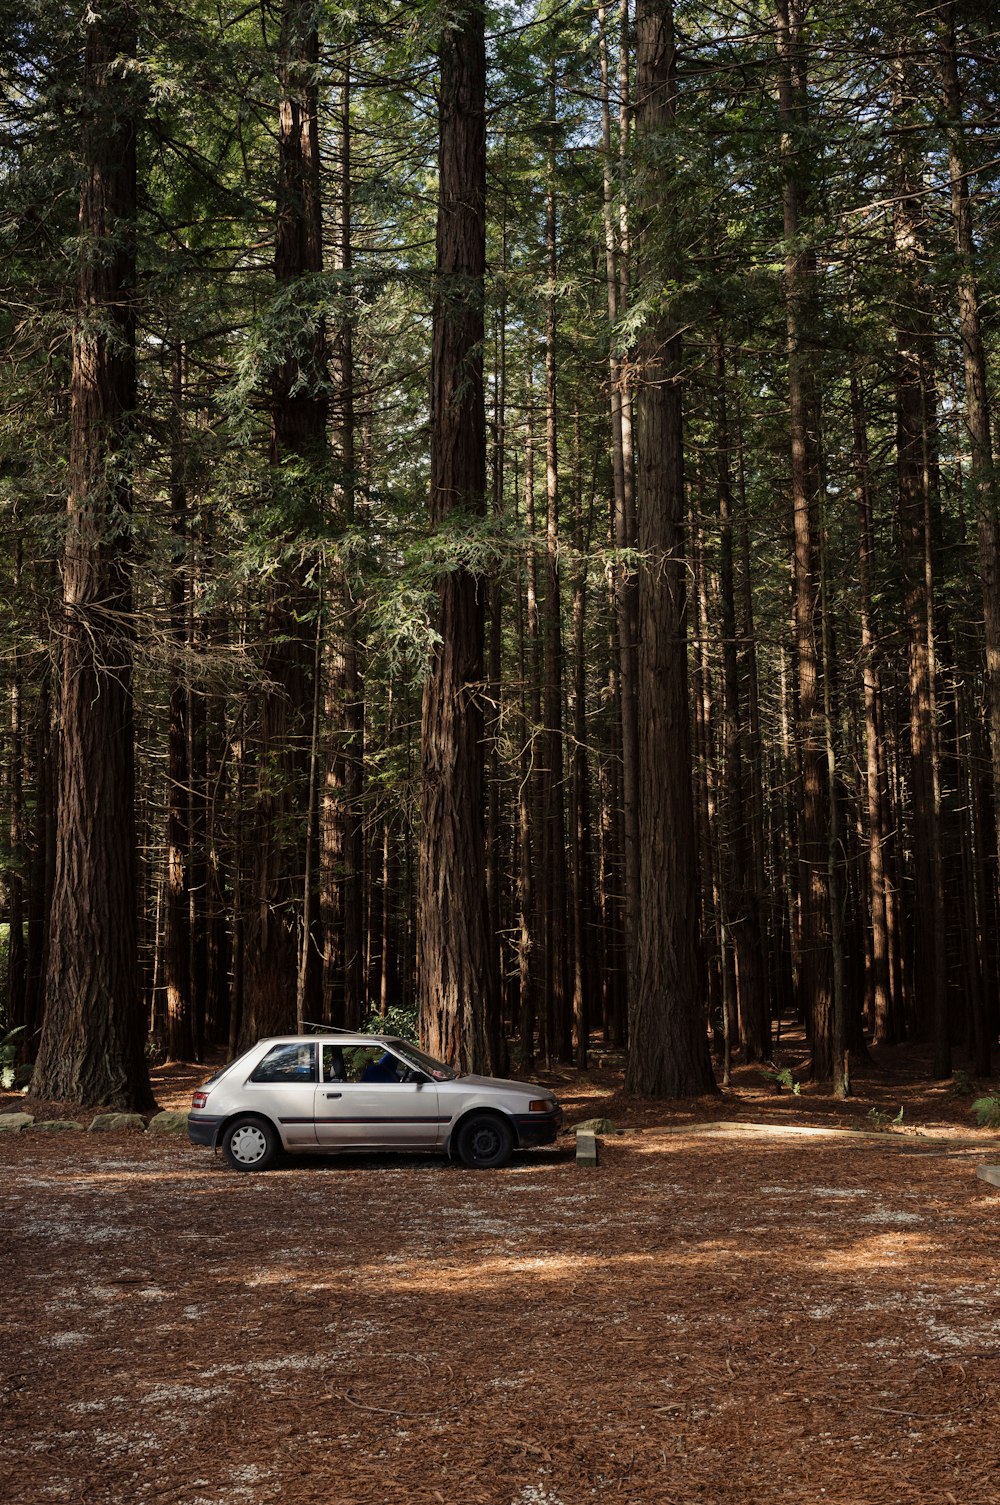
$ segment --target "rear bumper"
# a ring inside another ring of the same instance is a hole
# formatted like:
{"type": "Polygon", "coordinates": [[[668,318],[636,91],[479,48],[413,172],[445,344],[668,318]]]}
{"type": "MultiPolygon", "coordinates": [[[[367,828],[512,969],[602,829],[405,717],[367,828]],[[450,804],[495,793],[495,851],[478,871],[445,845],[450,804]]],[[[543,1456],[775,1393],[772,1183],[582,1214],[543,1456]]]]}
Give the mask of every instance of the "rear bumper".
{"type": "Polygon", "coordinates": [[[221,1116],[202,1115],[191,1113],[188,1118],[188,1134],[191,1144],[215,1147],[217,1140],[219,1129],[223,1121],[221,1116]]]}
{"type": "Polygon", "coordinates": [[[528,1147],[548,1144],[555,1141],[563,1118],[562,1109],[557,1107],[554,1111],[545,1114],[537,1113],[526,1115],[513,1115],[513,1121],[517,1130],[520,1147],[528,1147]]]}

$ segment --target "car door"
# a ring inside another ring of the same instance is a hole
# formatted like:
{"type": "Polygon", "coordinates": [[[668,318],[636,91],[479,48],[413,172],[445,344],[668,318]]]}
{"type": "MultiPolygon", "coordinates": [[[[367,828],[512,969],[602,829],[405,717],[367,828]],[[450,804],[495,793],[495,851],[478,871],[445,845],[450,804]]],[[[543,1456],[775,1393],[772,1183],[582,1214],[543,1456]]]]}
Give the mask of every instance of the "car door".
{"type": "Polygon", "coordinates": [[[413,1081],[414,1071],[385,1047],[322,1043],[322,1078],[316,1093],[316,1143],[334,1148],[402,1148],[433,1147],[441,1142],[445,1126],[439,1115],[437,1086],[422,1077],[413,1081]]]}
{"type": "Polygon", "coordinates": [[[276,1124],[284,1144],[289,1148],[316,1145],[315,1109],[317,1057],[315,1042],[300,1041],[274,1044],[261,1059],[245,1083],[241,1094],[243,1106],[250,1111],[258,1111],[276,1124]]]}

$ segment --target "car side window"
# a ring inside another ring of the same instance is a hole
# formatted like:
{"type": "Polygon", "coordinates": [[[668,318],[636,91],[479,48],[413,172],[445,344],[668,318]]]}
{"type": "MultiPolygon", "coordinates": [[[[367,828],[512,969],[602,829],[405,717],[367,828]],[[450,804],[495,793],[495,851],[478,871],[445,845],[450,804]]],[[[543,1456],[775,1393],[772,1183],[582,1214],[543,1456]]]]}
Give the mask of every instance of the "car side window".
{"type": "Polygon", "coordinates": [[[402,1062],[382,1046],[356,1048],[345,1051],[346,1080],[350,1082],[373,1083],[398,1082],[405,1078],[405,1069],[402,1062]]]}
{"type": "Polygon", "coordinates": [[[275,1046],[268,1052],[250,1076],[250,1081],[257,1083],[290,1083],[315,1081],[315,1048],[312,1043],[300,1044],[288,1044],[275,1046]]]}
{"type": "Polygon", "coordinates": [[[324,1044],[322,1048],[323,1070],[323,1082],[345,1081],[344,1053],[342,1047],[336,1045],[324,1044]]]}

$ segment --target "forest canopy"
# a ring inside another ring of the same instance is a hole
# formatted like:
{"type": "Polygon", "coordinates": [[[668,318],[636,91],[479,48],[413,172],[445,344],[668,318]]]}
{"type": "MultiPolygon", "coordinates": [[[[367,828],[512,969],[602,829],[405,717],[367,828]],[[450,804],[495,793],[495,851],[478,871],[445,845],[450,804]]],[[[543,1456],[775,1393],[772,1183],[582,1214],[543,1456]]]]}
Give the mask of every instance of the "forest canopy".
{"type": "Polygon", "coordinates": [[[711,1092],[736,1060],[766,1062],[778,1019],[805,1027],[815,1078],[844,1094],[869,1044],[929,1041],[935,1077],[948,1077],[956,1048],[983,1077],[998,1039],[998,831],[1000,827],[1000,555],[993,411],[998,355],[998,32],[994,6],[665,0],[361,3],[26,3],[0,6],[0,277],[0,1032],[14,1030],[38,1097],[148,1107],[150,1052],[190,1061],[310,1022],[405,1029],[462,1069],[530,1070],[536,1060],[585,1062],[593,1038],[629,1047],[628,1090],[650,1096],[711,1092]]]}

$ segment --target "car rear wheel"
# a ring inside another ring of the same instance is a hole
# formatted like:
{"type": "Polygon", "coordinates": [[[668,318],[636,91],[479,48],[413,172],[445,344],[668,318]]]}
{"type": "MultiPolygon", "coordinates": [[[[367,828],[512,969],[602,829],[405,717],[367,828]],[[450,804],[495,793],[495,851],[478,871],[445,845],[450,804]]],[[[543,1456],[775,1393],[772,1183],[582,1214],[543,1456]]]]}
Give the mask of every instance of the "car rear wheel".
{"type": "Polygon", "coordinates": [[[513,1147],[513,1133],[503,1120],[490,1114],[473,1114],[459,1126],[456,1142],[456,1153],[465,1166],[476,1169],[496,1168],[505,1165],[510,1158],[513,1147]]]}
{"type": "Polygon", "coordinates": [[[261,1119],[253,1118],[240,1118],[229,1124],[224,1132],[222,1146],[224,1155],[230,1167],[238,1171],[262,1171],[273,1165],[279,1153],[278,1137],[273,1127],[261,1119]]]}

